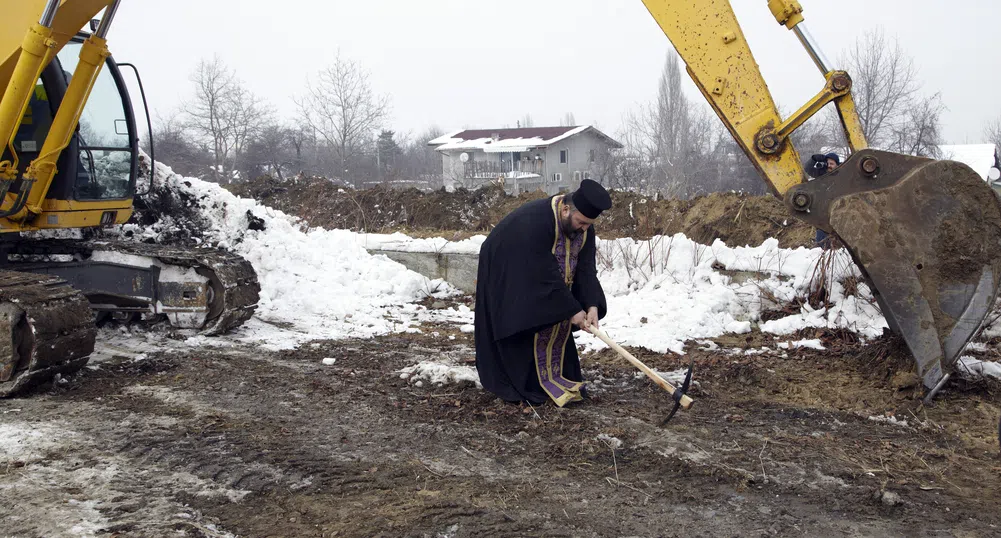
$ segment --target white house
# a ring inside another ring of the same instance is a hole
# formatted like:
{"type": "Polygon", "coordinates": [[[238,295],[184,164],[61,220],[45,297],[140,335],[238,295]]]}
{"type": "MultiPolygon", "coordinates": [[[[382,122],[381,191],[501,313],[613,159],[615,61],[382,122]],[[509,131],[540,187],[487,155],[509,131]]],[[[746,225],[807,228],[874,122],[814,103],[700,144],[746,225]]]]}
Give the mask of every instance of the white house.
{"type": "Polygon", "coordinates": [[[550,195],[575,189],[582,179],[592,178],[609,150],[619,149],[624,146],[592,126],[544,127],[464,130],[451,133],[430,141],[429,145],[441,154],[446,185],[474,188],[490,182],[502,182],[509,193],[516,194],[521,191],[542,189],[550,195]]]}

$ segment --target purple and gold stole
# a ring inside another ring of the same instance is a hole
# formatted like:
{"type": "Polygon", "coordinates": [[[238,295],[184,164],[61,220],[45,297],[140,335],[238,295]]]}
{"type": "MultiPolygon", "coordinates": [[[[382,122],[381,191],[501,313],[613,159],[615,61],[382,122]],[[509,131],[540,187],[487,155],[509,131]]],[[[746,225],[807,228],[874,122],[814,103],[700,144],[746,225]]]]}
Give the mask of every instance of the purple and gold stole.
{"type": "MultiPolygon", "coordinates": [[[[563,366],[566,344],[571,333],[571,324],[569,320],[564,320],[535,334],[534,342],[534,355],[536,368],[540,384],[545,391],[560,408],[569,402],[582,400],[579,390],[584,383],[567,380],[563,375],[563,366]]],[[[568,287],[572,286],[580,250],[587,237],[587,229],[570,242],[560,228],[560,216],[563,205],[562,197],[554,197],[552,203],[556,223],[555,238],[552,250],[565,282],[568,287]]]]}

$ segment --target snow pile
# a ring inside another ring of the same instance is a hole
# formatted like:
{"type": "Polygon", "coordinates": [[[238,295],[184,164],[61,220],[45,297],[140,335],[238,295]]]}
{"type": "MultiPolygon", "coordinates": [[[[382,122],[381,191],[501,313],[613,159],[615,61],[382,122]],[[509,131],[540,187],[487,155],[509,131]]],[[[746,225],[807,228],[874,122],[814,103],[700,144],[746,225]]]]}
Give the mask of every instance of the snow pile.
{"type": "MultiPolygon", "coordinates": [[[[750,332],[757,325],[761,331],[781,335],[791,335],[802,329],[814,327],[851,330],[864,338],[878,338],[887,325],[866,285],[859,283],[855,293],[849,293],[843,282],[851,276],[856,282],[862,278],[846,251],[837,251],[825,258],[820,248],[781,249],[776,239],[769,239],[759,246],[733,248],[718,240],[711,245],[699,244],[680,234],[640,241],[631,239],[597,240],[597,262],[599,275],[608,303],[608,313],[601,326],[620,344],[646,347],[654,351],[683,353],[686,341],[750,332]],[[831,308],[812,309],[803,299],[821,278],[819,268],[821,264],[829,272],[825,280],[833,303],[831,308]],[[762,323],[761,313],[796,302],[803,303],[800,312],[762,323]]],[[[358,241],[366,246],[413,252],[439,252],[477,254],[485,236],[480,235],[454,243],[442,238],[414,239],[400,233],[390,234],[357,234],[358,241]]],[[[430,314],[464,326],[464,331],[472,331],[473,312],[448,310],[430,314]]],[[[580,333],[575,338],[590,352],[607,346],[593,335],[580,333]]],[[[792,347],[823,349],[819,341],[793,342],[792,347]]]]}
{"type": "MultiPolygon", "coordinates": [[[[402,234],[360,234],[344,230],[308,229],[294,217],[236,196],[216,184],[179,176],[158,162],[155,194],[178,209],[139,225],[123,225],[117,233],[138,240],[165,242],[191,236],[187,241],[226,248],[246,258],[256,269],[262,290],[256,317],[235,333],[235,338],[276,348],[291,348],[309,339],[374,336],[394,332],[419,332],[415,325],[425,321],[456,323],[462,332],[472,332],[473,312],[465,307],[429,311],[414,303],[428,296],[441,297],[459,293],[442,280],[430,280],[383,256],[371,256],[365,247],[422,252],[477,253],[485,235],[451,243],[443,238],[414,239],[402,234]]],[[[609,307],[601,326],[620,344],[645,347],[653,351],[684,353],[686,342],[749,332],[755,327],[770,334],[787,335],[812,327],[850,330],[864,339],[879,337],[887,325],[847,251],[827,253],[818,248],[780,249],[775,238],[754,247],[730,247],[718,240],[705,246],[679,234],[640,241],[627,238],[598,241],[597,266],[609,307]],[[813,309],[803,300],[817,283],[821,267],[828,273],[824,279],[833,306],[813,309]],[[762,313],[794,303],[804,304],[797,313],[763,322],[762,313]]],[[[437,383],[478,380],[474,370],[464,366],[423,363],[403,372],[404,378],[437,383]]],[[[607,344],[581,331],[575,336],[585,352],[603,349],[607,344]]],[[[807,348],[822,350],[824,346],[815,339],[778,344],[780,349],[807,348]]],[[[971,365],[971,369],[993,372],[992,365],[971,365]]],[[[189,345],[205,344],[205,337],[193,337],[189,345]]]]}
{"type": "MultiPolygon", "coordinates": [[[[442,297],[456,292],[442,281],[429,281],[388,258],[367,253],[365,247],[417,251],[476,253],[485,236],[479,235],[458,242],[441,238],[413,239],[401,233],[367,234],[338,229],[305,228],[297,219],[249,199],[237,197],[214,183],[179,176],[158,162],[156,191],[169,193],[176,205],[191,207],[185,218],[180,210],[144,226],[125,225],[121,233],[141,239],[160,240],[195,221],[202,241],[235,251],[252,262],[261,285],[261,297],[256,317],[239,332],[251,341],[275,341],[276,326],[283,328],[280,347],[289,348],[306,339],[367,337],[396,332],[414,331],[413,324],[439,316],[462,326],[462,332],[471,332],[472,312],[428,313],[412,303],[429,296],[442,297]]],[[[773,238],[759,246],[731,248],[720,240],[705,246],[679,234],[639,241],[628,238],[599,241],[599,277],[609,299],[609,315],[602,325],[620,344],[646,347],[654,351],[683,353],[686,341],[750,332],[768,307],[785,305],[807,294],[822,251],[818,248],[781,249],[773,238]],[[727,272],[755,272],[755,280],[740,282],[727,272]]],[[[815,311],[806,307],[797,315],[761,324],[762,331],[785,335],[810,327],[847,328],[869,338],[881,335],[885,324],[863,288],[862,299],[846,293],[839,280],[858,273],[846,252],[832,266],[844,268],[830,287],[837,306],[815,311]]],[[[579,339],[590,350],[603,349],[605,344],[588,334],[579,339]]]]}
{"type": "MultiPolygon", "coordinates": [[[[823,261],[821,248],[780,249],[776,239],[768,239],[761,246],[732,248],[717,240],[711,245],[702,245],[679,234],[669,237],[656,237],[648,241],[638,241],[627,238],[598,242],[599,278],[606,293],[609,313],[601,325],[619,344],[645,347],[654,351],[683,353],[686,341],[750,332],[764,311],[793,302],[806,296],[818,274],[818,264],[823,261]],[[738,278],[740,272],[749,273],[750,277],[738,278]]],[[[861,276],[846,252],[838,251],[826,263],[831,274],[826,278],[834,304],[832,308],[815,310],[804,304],[800,313],[759,324],[761,331],[785,335],[811,326],[850,329],[866,339],[880,336],[886,324],[865,285],[858,286],[860,296],[847,293],[842,282],[845,278],[861,276]]],[[[603,349],[605,344],[591,335],[582,334],[576,339],[589,350],[603,349]]]]}
{"type": "MultiPolygon", "coordinates": [[[[383,256],[371,256],[357,241],[356,234],[342,230],[307,229],[294,218],[249,199],[239,198],[216,184],[177,175],[167,166],[157,162],[156,191],[174,197],[178,205],[189,205],[194,210],[187,220],[195,220],[201,242],[228,249],[246,258],[256,270],[261,287],[260,302],[254,319],[240,330],[240,334],[254,341],[270,342],[276,347],[289,348],[306,339],[325,338],[364,337],[407,330],[417,306],[410,304],[428,295],[446,296],[455,290],[441,280],[430,280],[383,256]],[[294,328],[279,332],[275,326],[288,327],[294,328]]],[[[163,241],[189,223],[168,215],[149,225],[126,225],[120,228],[120,235],[140,240],[163,241]]]]}
{"type": "MultiPolygon", "coordinates": [[[[701,245],[680,234],[640,241],[631,239],[598,240],[596,262],[608,305],[608,315],[600,324],[620,344],[646,347],[654,351],[683,353],[687,341],[751,332],[756,325],[762,332],[788,336],[806,328],[847,329],[866,339],[879,337],[887,325],[860,273],[845,250],[825,253],[820,248],[781,249],[776,239],[769,239],[757,247],[729,247],[719,239],[711,245],[701,245]],[[803,300],[822,278],[827,285],[833,307],[813,309],[803,300]],[[798,313],[762,322],[762,312],[794,303],[803,304],[798,313]],[[857,283],[849,293],[844,283],[848,279],[857,283]]],[[[485,236],[480,235],[455,243],[442,238],[414,239],[400,233],[390,234],[357,234],[357,240],[366,246],[413,252],[477,253],[485,236]]],[[[434,319],[463,325],[463,331],[472,331],[473,312],[447,310],[421,315],[422,319],[434,319]]],[[[606,344],[589,334],[577,333],[576,339],[588,352],[606,348],[606,344]]],[[[824,349],[818,340],[791,342],[779,347],[824,349]]]]}

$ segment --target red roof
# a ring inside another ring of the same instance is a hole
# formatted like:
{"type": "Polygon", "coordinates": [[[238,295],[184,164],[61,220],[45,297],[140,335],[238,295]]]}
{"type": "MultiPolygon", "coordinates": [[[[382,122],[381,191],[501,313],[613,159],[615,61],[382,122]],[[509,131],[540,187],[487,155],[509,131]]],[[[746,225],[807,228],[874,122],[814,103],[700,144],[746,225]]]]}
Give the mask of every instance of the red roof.
{"type": "Polygon", "coordinates": [[[576,129],[576,126],[568,127],[538,127],[520,128],[467,130],[451,135],[452,138],[464,140],[473,140],[492,137],[497,134],[500,140],[526,138],[533,138],[537,137],[542,139],[547,140],[561,136],[572,130],[576,129]]]}

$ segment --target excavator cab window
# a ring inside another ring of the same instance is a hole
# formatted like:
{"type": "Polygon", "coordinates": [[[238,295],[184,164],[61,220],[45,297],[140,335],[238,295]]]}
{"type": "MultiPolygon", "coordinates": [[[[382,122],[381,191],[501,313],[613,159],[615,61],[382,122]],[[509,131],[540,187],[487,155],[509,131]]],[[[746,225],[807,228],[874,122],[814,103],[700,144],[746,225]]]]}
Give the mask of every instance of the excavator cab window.
{"type": "MultiPolygon", "coordinates": [[[[113,61],[110,57],[97,79],[82,113],[74,142],[67,150],[70,154],[67,160],[75,158],[75,166],[68,166],[66,170],[71,176],[65,191],[77,200],[108,200],[132,198],[135,189],[136,153],[137,139],[133,113],[129,105],[128,94],[121,76],[113,61]]],[[[58,62],[64,83],[68,85],[79,60],[80,40],[72,40],[58,54],[58,62]]]]}
{"type": "MultiPolygon", "coordinates": [[[[33,159],[37,157],[53,120],[53,111],[50,105],[47,89],[41,77],[36,84],[34,91],[30,98],[28,107],[14,136],[13,146],[17,152],[21,170],[33,159]]],[[[11,156],[9,151],[5,151],[4,158],[8,160],[11,156]]]]}

